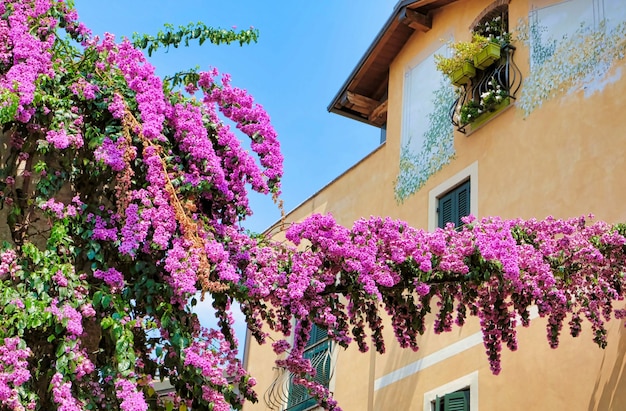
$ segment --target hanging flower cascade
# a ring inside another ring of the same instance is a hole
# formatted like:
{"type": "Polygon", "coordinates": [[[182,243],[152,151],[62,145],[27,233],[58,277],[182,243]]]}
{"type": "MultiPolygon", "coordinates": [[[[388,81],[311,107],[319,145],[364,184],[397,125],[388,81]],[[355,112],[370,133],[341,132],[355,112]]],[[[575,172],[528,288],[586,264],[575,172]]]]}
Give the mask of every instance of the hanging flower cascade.
{"type": "MultiPolygon", "coordinates": [[[[317,215],[291,227],[287,234],[293,242],[308,241],[310,246],[291,257],[291,278],[283,285],[299,298],[292,303],[294,315],[298,316],[304,303],[316,308],[314,322],[327,327],[335,340],[346,346],[353,338],[363,351],[367,350],[366,328],[370,329],[372,342],[380,353],[385,351],[382,330],[382,315],[377,306],[382,303],[385,313],[391,317],[394,334],[402,347],[418,350],[418,336],[425,331],[427,316],[435,310],[434,333],[441,333],[463,325],[468,315],[478,316],[486,351],[494,375],[500,372],[500,354],[503,343],[512,350],[517,349],[516,325],[530,325],[530,307],[537,306],[540,317],[548,318],[547,336],[550,346],[556,349],[566,318],[573,336],[579,336],[584,318],[590,322],[594,341],[603,349],[606,345],[605,321],[626,316],[626,311],[612,308],[615,302],[623,300],[625,283],[623,269],[626,262],[626,225],[612,226],[602,222],[589,224],[586,218],[566,220],[502,220],[490,217],[479,221],[465,216],[463,226],[457,229],[451,224],[434,232],[415,229],[400,221],[378,218],[357,221],[351,230],[338,226],[331,217],[317,215]],[[347,295],[348,303],[344,307],[340,295],[347,295]],[[310,273],[309,278],[301,279],[302,272],[310,273]]],[[[302,340],[296,337],[296,350],[301,350],[302,340]]],[[[274,301],[286,310],[285,299],[274,301]]]]}
{"type": "MultiPolygon", "coordinates": [[[[588,222],[584,219],[532,221],[468,220],[462,228],[423,232],[395,220],[375,218],[357,221],[351,230],[340,226],[329,216],[315,215],[287,229],[288,245],[248,233],[240,224],[250,213],[247,189],[279,198],[283,158],[267,113],[243,90],[232,86],[229,77],[214,70],[175,75],[170,83],[159,79],[141,51],[128,40],[94,36],[79,21],[69,2],[45,0],[4,0],[0,2],[0,118],[3,128],[0,157],[0,215],[10,234],[0,248],[0,408],[10,410],[51,410],[118,409],[129,411],[185,409],[218,410],[240,409],[245,400],[255,400],[254,383],[237,358],[238,344],[233,331],[232,304],[240,304],[252,335],[262,344],[271,329],[285,337],[273,342],[279,365],[294,374],[294,382],[307,387],[325,409],[339,409],[328,390],[315,382],[313,366],[302,355],[313,323],[327,330],[330,338],[344,347],[353,342],[366,351],[368,338],[383,353],[382,316],[390,315],[395,336],[403,347],[417,348],[417,336],[425,331],[426,314],[436,310],[435,333],[463,324],[467,315],[478,315],[493,372],[500,371],[500,345],[516,348],[515,324],[529,325],[528,307],[536,304],[540,315],[548,318],[548,341],[556,347],[564,320],[568,320],[572,335],[578,335],[586,318],[600,347],[606,345],[604,321],[624,314],[610,305],[623,297],[624,227],[588,222]],[[198,293],[210,295],[218,322],[217,329],[204,329],[193,311],[198,293]],[[155,390],[155,383],[167,379],[175,392],[163,398],[155,390]],[[243,146],[235,131],[250,138],[249,150],[243,146]]],[[[224,33],[193,25],[188,31],[137,40],[137,45],[152,50],[191,39],[246,42],[256,37],[253,32],[224,33]]]]}

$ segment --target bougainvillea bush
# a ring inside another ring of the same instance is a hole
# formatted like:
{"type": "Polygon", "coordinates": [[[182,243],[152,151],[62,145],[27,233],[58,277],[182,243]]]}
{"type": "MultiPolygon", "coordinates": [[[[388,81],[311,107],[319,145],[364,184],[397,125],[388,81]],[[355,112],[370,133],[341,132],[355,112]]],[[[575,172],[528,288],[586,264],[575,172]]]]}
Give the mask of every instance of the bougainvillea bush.
{"type": "Polygon", "coordinates": [[[382,317],[390,316],[394,334],[402,346],[417,349],[417,336],[425,331],[425,317],[433,309],[435,333],[449,330],[470,315],[478,316],[492,372],[499,373],[501,344],[516,349],[516,324],[528,325],[531,305],[548,320],[548,343],[556,348],[564,321],[576,337],[587,320],[600,347],[606,344],[605,320],[625,315],[611,306],[624,295],[625,228],[585,219],[532,221],[467,218],[462,228],[449,227],[429,234],[401,222],[382,218],[359,219],[350,230],[336,224],[331,216],[315,215],[286,229],[287,244],[247,232],[240,223],[249,215],[248,189],[279,198],[283,159],[267,113],[243,90],[232,86],[229,77],[214,70],[174,74],[167,82],[159,79],[141,51],[195,40],[245,43],[256,39],[256,31],[218,31],[198,24],[132,40],[93,36],[79,21],[71,2],[44,0],[1,1],[0,6],[0,118],[2,125],[0,167],[0,410],[219,410],[240,409],[245,400],[256,400],[253,378],[241,367],[230,309],[234,303],[241,307],[251,334],[262,344],[271,330],[284,338],[273,342],[278,366],[285,368],[328,409],[339,408],[326,389],[315,382],[310,362],[301,357],[313,323],[329,331],[330,339],[343,346],[355,342],[364,352],[370,343],[383,353],[382,317]],[[218,322],[217,330],[203,327],[192,310],[200,295],[210,296],[218,322]],[[175,392],[161,398],[154,384],[167,378],[175,392]],[[249,144],[242,145],[239,136],[249,136],[249,144]]]}
{"type": "MultiPolygon", "coordinates": [[[[130,40],[93,36],[78,20],[71,4],[48,0],[0,2],[0,113],[3,129],[0,174],[3,238],[0,254],[0,311],[0,409],[108,409],[139,410],[191,406],[195,409],[228,409],[226,403],[240,404],[244,398],[254,399],[251,381],[237,359],[230,315],[231,287],[239,293],[240,262],[245,263],[247,250],[257,243],[241,229],[238,223],[250,213],[245,187],[271,195],[278,195],[283,160],[268,116],[245,91],[231,86],[228,76],[212,71],[186,74],[186,90],[174,90],[176,78],[165,84],[130,40]],[[199,291],[212,294],[222,331],[204,329],[190,311],[199,291]],[[178,394],[159,400],[152,384],[166,377],[175,387],[178,394]],[[235,127],[250,138],[252,155],[234,134],[235,127]]],[[[257,35],[252,31],[213,31],[196,24],[179,33],[137,39],[149,51],[160,45],[198,38],[219,42],[248,42],[257,35]]]]}

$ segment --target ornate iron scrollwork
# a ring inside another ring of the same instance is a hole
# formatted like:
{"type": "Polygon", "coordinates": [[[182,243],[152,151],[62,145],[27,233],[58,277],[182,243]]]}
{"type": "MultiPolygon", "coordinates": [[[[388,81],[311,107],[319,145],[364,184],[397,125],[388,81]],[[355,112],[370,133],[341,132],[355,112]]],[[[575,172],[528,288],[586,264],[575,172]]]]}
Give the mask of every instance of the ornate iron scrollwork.
{"type": "MultiPolygon", "coordinates": [[[[264,394],[264,401],[269,410],[276,411],[283,410],[288,411],[301,409],[302,404],[311,400],[304,387],[294,386],[292,381],[294,376],[290,372],[283,368],[275,368],[276,373],[276,377],[264,394]]],[[[321,344],[328,344],[328,349],[322,350],[317,354],[312,356],[310,359],[312,367],[317,371],[316,381],[327,386],[334,373],[335,363],[332,359],[336,344],[330,340],[326,340],[321,344]]]]}
{"type": "Polygon", "coordinates": [[[504,91],[504,98],[514,99],[521,86],[522,80],[522,73],[513,60],[513,55],[516,49],[513,45],[508,44],[502,47],[500,60],[496,63],[484,70],[477,69],[477,75],[468,83],[462,86],[458,90],[459,94],[450,109],[450,118],[453,125],[462,133],[467,133],[466,127],[472,123],[468,121],[463,122],[460,115],[462,107],[472,101],[478,104],[481,100],[481,96],[497,87],[504,91]]]}

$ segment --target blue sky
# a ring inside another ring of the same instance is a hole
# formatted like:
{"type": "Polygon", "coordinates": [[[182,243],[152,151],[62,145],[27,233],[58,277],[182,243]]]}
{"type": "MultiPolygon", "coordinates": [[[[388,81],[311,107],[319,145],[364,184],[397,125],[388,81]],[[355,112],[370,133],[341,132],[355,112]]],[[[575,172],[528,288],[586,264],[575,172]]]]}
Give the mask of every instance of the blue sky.
{"type": "MultiPolygon", "coordinates": [[[[133,32],[156,34],[165,22],[176,26],[201,21],[210,26],[227,28],[236,27],[242,29],[252,26],[261,30],[258,43],[245,46],[215,46],[205,43],[202,47],[194,46],[157,53],[150,59],[161,76],[198,66],[202,69],[213,67],[231,74],[233,85],[246,89],[268,112],[278,133],[285,159],[285,172],[282,189],[286,212],[294,208],[361,159],[379,145],[380,130],[326,111],[328,106],[392,12],[397,0],[320,0],[308,2],[278,0],[274,1],[244,0],[181,0],[177,1],[153,0],[75,0],[79,18],[96,34],[107,32],[130,37],[133,32]]],[[[245,227],[260,233],[279,219],[279,213],[270,199],[255,195],[251,201],[254,214],[245,227]]],[[[209,304],[204,303],[197,311],[204,325],[214,323],[209,304]]],[[[241,342],[245,331],[240,319],[237,333],[241,342]]]]}
{"type": "MultiPolygon", "coordinates": [[[[232,74],[232,84],[249,91],[268,112],[279,135],[285,160],[285,173],[283,181],[283,197],[286,211],[291,210],[373,150],[379,144],[379,129],[327,112],[327,107],[392,12],[397,0],[320,0],[311,2],[240,0],[215,1],[211,0],[150,1],[142,0],[76,0],[76,5],[81,20],[98,35],[108,31],[119,36],[131,36],[133,32],[156,33],[166,22],[176,26],[201,21],[210,26],[228,28],[235,26],[241,29],[253,26],[261,31],[258,43],[245,46],[215,46],[207,44],[157,53],[150,59],[161,76],[198,66],[202,69],[213,67],[232,74]]],[[[245,226],[260,233],[280,217],[271,200],[254,195],[252,202],[254,215],[245,226]]]]}

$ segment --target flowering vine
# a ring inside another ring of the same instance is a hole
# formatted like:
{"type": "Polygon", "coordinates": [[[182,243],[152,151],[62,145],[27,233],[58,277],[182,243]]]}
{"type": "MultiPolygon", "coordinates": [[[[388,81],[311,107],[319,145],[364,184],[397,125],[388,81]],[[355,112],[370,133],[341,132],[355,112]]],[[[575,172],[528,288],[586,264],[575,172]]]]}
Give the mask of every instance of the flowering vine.
{"type": "MultiPolygon", "coordinates": [[[[188,77],[187,91],[204,93],[204,98],[196,100],[162,82],[142,52],[127,39],[117,40],[111,33],[97,38],[80,22],[69,2],[45,0],[0,1],[3,44],[0,78],[2,141],[8,149],[0,156],[0,203],[12,237],[5,238],[0,253],[0,271],[3,321],[0,336],[16,358],[0,357],[1,371],[15,375],[3,383],[3,404],[12,409],[118,409],[127,410],[168,409],[186,404],[194,409],[229,409],[231,405],[240,408],[245,399],[255,399],[252,380],[240,366],[229,312],[232,299],[228,292],[235,282],[240,248],[257,246],[238,224],[250,214],[247,189],[278,196],[283,163],[279,145],[267,114],[244,90],[231,86],[229,77],[214,70],[188,77]],[[191,311],[197,293],[214,293],[221,330],[204,331],[191,311]],[[153,389],[154,382],[168,378],[177,393],[163,400],[153,389]],[[235,128],[250,138],[250,154],[235,133],[235,128]]],[[[139,44],[152,50],[190,40],[246,43],[256,40],[256,30],[235,31],[211,29],[198,24],[175,33],[139,38],[139,44]]]]}
{"type": "Polygon", "coordinates": [[[251,189],[278,199],[283,168],[279,142],[267,114],[245,90],[232,86],[230,77],[214,69],[174,76],[172,82],[163,82],[137,46],[153,50],[193,39],[245,43],[256,38],[256,31],[225,33],[198,25],[169,34],[118,41],[113,35],[93,36],[80,21],[70,2],[46,0],[0,0],[0,120],[4,129],[0,139],[0,217],[10,233],[0,247],[0,409],[71,410],[84,409],[169,410],[173,407],[212,410],[240,409],[245,400],[256,400],[255,381],[240,364],[230,306],[240,304],[251,334],[263,343],[270,329],[286,337],[273,344],[283,366],[328,409],[339,409],[328,390],[313,379],[313,367],[302,355],[313,324],[328,331],[328,337],[344,347],[353,342],[366,351],[368,333],[377,351],[384,351],[381,320],[388,315],[400,345],[417,350],[417,336],[425,331],[425,314],[436,308],[435,333],[463,325],[467,315],[478,315],[492,372],[499,373],[501,345],[517,348],[515,325],[529,325],[531,305],[550,321],[546,331],[550,345],[556,348],[565,320],[576,337],[584,320],[590,322],[598,345],[606,345],[605,322],[612,316],[625,317],[625,311],[613,310],[612,302],[623,299],[625,228],[585,220],[467,220],[463,228],[423,232],[396,220],[377,218],[357,221],[351,229],[337,225],[331,216],[315,215],[288,228],[286,235],[291,245],[248,233],[240,224],[251,212],[247,191],[251,189]],[[205,329],[192,311],[199,294],[210,294],[218,323],[217,329],[205,329]],[[160,398],[154,383],[166,379],[173,385],[174,394],[160,398]]]}

